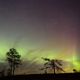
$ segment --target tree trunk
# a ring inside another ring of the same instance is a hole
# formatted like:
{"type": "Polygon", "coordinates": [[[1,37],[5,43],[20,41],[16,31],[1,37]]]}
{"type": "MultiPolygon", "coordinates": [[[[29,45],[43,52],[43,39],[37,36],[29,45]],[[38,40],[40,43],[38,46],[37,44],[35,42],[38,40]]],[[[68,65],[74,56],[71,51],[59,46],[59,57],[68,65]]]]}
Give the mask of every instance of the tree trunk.
{"type": "Polygon", "coordinates": [[[53,61],[53,66],[54,74],[56,74],[55,63],[53,61]]]}
{"type": "Polygon", "coordinates": [[[47,68],[45,71],[45,74],[47,74],[47,68]]]}
{"type": "Polygon", "coordinates": [[[13,75],[14,77],[15,67],[16,66],[13,66],[12,76],[13,75]]]}
{"type": "Polygon", "coordinates": [[[10,73],[12,76],[13,72],[12,74],[13,68],[11,63],[11,68],[10,73]]]}
{"type": "Polygon", "coordinates": [[[54,65],[54,74],[56,74],[55,67],[54,65]]]}

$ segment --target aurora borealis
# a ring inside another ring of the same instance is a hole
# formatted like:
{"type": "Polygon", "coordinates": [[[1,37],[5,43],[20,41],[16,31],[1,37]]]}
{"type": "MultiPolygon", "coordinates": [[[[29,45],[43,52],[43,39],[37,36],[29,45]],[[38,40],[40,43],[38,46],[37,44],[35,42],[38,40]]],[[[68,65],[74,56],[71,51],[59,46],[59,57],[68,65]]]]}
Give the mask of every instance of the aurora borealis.
{"type": "MultiPolygon", "coordinates": [[[[39,66],[39,67],[43,64],[43,60],[41,60],[41,57],[45,57],[53,59],[53,58],[62,59],[60,60],[70,61],[70,62],[75,65],[73,67],[77,68],[78,70],[80,67],[78,62],[77,64],[77,59],[79,62],[80,52],[80,38],[79,34],[80,34],[79,30],[80,24],[80,5],[78,0],[0,0],[0,60],[1,62],[5,62],[5,55],[8,50],[13,47],[17,49],[17,50],[21,55],[24,62],[23,66],[25,70],[27,66],[29,66],[28,64],[34,63],[32,67],[31,65],[30,71],[31,70],[33,71],[29,73],[36,72],[40,73],[35,68],[35,66],[39,66]],[[34,68],[34,71],[33,70],[34,68]]],[[[69,71],[70,73],[72,67],[71,65],[69,71]]],[[[27,69],[26,71],[27,72],[30,69],[27,69]]]]}

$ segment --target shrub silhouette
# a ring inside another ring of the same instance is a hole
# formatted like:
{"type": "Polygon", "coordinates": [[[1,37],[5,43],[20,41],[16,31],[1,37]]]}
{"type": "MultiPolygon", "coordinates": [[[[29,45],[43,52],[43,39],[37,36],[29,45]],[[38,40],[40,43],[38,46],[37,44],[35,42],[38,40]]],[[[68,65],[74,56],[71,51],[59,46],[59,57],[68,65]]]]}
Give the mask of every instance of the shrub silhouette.
{"type": "Polygon", "coordinates": [[[0,71],[0,76],[3,76],[1,77],[5,76],[5,70],[1,70],[3,71],[0,71]]]}
{"type": "Polygon", "coordinates": [[[77,73],[79,72],[75,69],[73,69],[74,74],[75,73],[77,73]]]}
{"type": "Polygon", "coordinates": [[[44,66],[44,67],[39,70],[44,70],[44,73],[47,74],[47,72],[48,74],[47,69],[51,67],[44,66]]]}

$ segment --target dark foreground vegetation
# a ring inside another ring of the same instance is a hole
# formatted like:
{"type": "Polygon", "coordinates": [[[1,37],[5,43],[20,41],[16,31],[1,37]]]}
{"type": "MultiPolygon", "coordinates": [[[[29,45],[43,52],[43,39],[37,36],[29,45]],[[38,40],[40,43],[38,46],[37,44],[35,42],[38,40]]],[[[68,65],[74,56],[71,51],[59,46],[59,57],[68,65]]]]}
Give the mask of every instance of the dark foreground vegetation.
{"type": "Polygon", "coordinates": [[[7,80],[80,80],[80,73],[67,73],[63,74],[39,74],[25,75],[20,75],[12,76],[0,77],[0,80],[4,80],[2,79],[7,80]]]}

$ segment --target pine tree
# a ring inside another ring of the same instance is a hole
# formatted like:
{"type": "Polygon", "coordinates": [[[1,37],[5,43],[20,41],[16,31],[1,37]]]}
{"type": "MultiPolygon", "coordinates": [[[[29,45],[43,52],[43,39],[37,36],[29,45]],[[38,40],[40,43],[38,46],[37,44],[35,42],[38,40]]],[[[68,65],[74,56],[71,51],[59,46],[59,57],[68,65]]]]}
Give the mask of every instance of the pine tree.
{"type": "Polygon", "coordinates": [[[18,55],[20,54],[15,50],[17,49],[12,48],[9,50],[10,51],[6,53],[7,57],[7,61],[8,61],[10,67],[11,75],[14,75],[15,70],[21,63],[21,58],[20,60],[21,56],[22,55],[18,55]]]}

